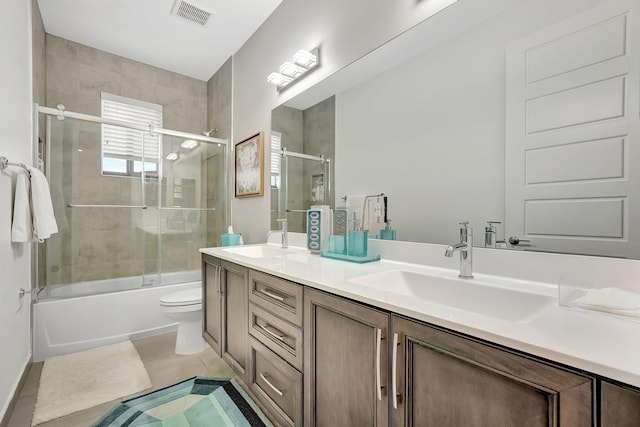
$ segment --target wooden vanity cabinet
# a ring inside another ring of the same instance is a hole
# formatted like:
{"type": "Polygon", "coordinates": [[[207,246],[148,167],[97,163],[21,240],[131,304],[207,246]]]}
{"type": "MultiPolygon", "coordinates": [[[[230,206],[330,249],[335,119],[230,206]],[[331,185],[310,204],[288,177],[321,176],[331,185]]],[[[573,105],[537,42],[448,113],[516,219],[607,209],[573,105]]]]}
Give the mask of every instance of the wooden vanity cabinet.
{"type": "Polygon", "coordinates": [[[388,313],[337,297],[307,288],[304,295],[304,411],[305,427],[332,426],[367,427],[388,425],[388,398],[387,391],[389,366],[387,336],[390,318],[388,313]]]}
{"type": "Polygon", "coordinates": [[[203,338],[234,370],[242,379],[246,379],[248,355],[248,336],[247,332],[248,302],[248,269],[238,265],[203,254],[202,258],[203,278],[202,277],[204,307],[203,338]]]}
{"type": "Polygon", "coordinates": [[[603,427],[635,427],[640,426],[640,390],[629,387],[617,385],[607,381],[602,380],[600,390],[600,425],[603,427]]]}
{"type": "Polygon", "coordinates": [[[562,369],[465,337],[411,320],[393,315],[392,320],[392,345],[397,342],[397,355],[392,366],[392,377],[397,378],[397,405],[392,401],[392,426],[398,426],[572,426],[590,426],[594,423],[593,400],[595,379],[562,369]]]}
{"type": "Polygon", "coordinates": [[[297,426],[439,426],[591,426],[614,427],[640,426],[640,389],[581,373],[470,337],[317,290],[203,254],[204,338],[234,369],[253,394],[280,425],[297,426]]]}

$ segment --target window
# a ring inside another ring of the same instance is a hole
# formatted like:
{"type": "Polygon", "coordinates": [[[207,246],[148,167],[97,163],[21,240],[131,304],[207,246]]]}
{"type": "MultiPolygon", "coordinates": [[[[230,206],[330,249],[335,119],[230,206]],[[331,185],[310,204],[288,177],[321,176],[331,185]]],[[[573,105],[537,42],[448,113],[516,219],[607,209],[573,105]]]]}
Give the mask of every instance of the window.
{"type": "MultiPolygon", "coordinates": [[[[152,135],[147,132],[110,125],[102,124],[102,173],[108,175],[140,177],[143,171],[147,177],[157,177],[161,136],[157,134],[152,135]]],[[[162,106],[106,93],[102,93],[102,118],[143,125],[151,125],[158,128],[162,128],[162,106]]]]}
{"type": "Polygon", "coordinates": [[[281,155],[279,152],[281,149],[281,133],[273,131],[271,133],[271,165],[270,182],[272,188],[280,188],[280,169],[281,155]]]}

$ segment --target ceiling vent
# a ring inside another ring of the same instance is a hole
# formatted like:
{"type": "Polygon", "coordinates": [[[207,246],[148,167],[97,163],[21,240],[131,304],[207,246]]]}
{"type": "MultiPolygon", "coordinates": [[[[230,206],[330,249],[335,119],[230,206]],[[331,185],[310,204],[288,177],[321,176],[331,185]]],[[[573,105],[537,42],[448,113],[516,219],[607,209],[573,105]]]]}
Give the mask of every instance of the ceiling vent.
{"type": "Polygon", "coordinates": [[[193,1],[176,0],[171,11],[171,14],[185,19],[200,26],[205,27],[210,19],[216,12],[213,10],[209,10],[193,1]]]}

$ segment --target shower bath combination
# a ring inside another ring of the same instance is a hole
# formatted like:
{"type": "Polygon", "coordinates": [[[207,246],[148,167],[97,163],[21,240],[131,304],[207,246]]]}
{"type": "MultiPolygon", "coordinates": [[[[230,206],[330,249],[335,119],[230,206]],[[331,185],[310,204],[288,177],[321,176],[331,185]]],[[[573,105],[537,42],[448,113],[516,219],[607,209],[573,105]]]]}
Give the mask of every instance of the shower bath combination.
{"type": "Polygon", "coordinates": [[[113,120],[58,109],[36,106],[44,126],[36,126],[47,134],[39,136],[45,144],[34,143],[35,153],[45,161],[45,172],[51,188],[55,215],[61,231],[39,247],[34,260],[36,266],[35,285],[43,289],[34,308],[34,359],[39,360],[50,356],[93,347],[132,336],[162,332],[172,322],[163,315],[158,297],[167,293],[201,286],[199,248],[214,246],[226,228],[227,140],[213,137],[218,128],[211,129],[202,135],[113,120]],[[103,130],[106,125],[117,127],[117,132],[138,143],[141,152],[136,155],[105,155],[105,146],[115,141],[103,139],[103,130]],[[200,142],[194,148],[184,148],[185,139],[200,142]],[[82,329],[90,318],[95,328],[88,332],[82,329]],[[177,160],[166,159],[166,153],[179,153],[177,160]],[[149,144],[158,144],[152,151],[149,144]],[[113,310],[116,305],[124,310],[113,310]]]}

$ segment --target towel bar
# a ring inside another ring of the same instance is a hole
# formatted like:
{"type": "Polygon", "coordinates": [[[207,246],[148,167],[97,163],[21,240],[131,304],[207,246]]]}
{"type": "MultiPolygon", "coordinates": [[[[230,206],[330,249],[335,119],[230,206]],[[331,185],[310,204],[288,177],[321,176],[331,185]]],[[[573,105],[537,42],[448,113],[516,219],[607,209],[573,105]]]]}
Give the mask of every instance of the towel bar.
{"type": "Polygon", "coordinates": [[[21,163],[15,163],[9,162],[7,158],[3,156],[0,156],[0,171],[4,170],[9,166],[14,166],[23,168],[26,172],[29,172],[29,169],[25,164],[21,163]]]}

